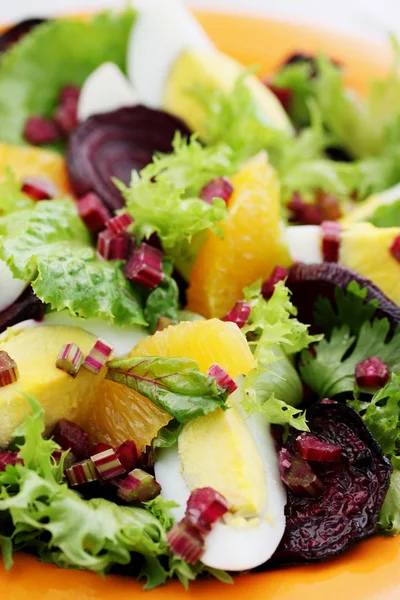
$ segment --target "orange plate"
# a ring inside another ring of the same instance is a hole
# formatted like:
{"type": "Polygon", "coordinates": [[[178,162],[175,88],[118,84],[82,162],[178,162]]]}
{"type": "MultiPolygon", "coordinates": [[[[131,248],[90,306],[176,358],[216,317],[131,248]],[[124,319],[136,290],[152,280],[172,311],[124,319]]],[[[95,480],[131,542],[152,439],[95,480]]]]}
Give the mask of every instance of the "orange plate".
{"type": "MultiPolygon", "coordinates": [[[[209,580],[192,584],[187,594],[176,581],[151,592],[144,592],[139,584],[128,578],[110,575],[103,579],[91,573],[59,569],[52,565],[40,563],[31,556],[17,555],[15,567],[8,574],[0,567],[1,600],[102,600],[114,600],[118,598],[144,598],[154,600],[185,600],[189,599],[250,600],[264,599],[283,600],[396,600],[400,597],[400,538],[390,539],[375,537],[356,546],[342,556],[324,563],[301,567],[292,567],[254,575],[250,574],[236,577],[234,587],[209,580]]],[[[275,68],[284,57],[294,51],[314,52],[322,49],[346,65],[348,82],[361,92],[365,91],[369,79],[388,69],[389,57],[386,50],[366,43],[302,25],[286,23],[248,16],[217,13],[198,13],[199,19],[219,47],[247,65],[260,64],[266,73],[275,68]]]]}

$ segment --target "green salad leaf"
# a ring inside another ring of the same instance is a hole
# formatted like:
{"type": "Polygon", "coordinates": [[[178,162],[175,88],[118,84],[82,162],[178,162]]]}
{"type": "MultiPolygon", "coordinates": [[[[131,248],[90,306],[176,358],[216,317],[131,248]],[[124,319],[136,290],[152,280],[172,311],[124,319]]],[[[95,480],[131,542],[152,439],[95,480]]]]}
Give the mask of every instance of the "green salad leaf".
{"type": "Polygon", "coordinates": [[[309,61],[298,61],[300,62],[285,65],[273,76],[272,83],[275,87],[283,89],[290,89],[291,97],[289,104],[289,114],[295,125],[299,127],[307,127],[310,123],[310,114],[309,105],[314,96],[313,87],[313,76],[315,76],[315,69],[309,61]]]}
{"type": "Polygon", "coordinates": [[[160,408],[164,409],[180,423],[186,422],[212,412],[218,408],[226,409],[227,392],[218,387],[214,379],[200,372],[198,365],[195,361],[185,358],[133,357],[129,357],[124,359],[108,362],[108,372],[106,378],[125,385],[147,397],[160,408]]]}
{"type": "Polygon", "coordinates": [[[175,255],[185,250],[195,234],[209,230],[218,231],[218,222],[226,217],[226,203],[221,199],[215,199],[212,205],[202,200],[197,196],[203,184],[220,175],[226,175],[231,172],[230,153],[227,147],[209,148],[202,147],[194,136],[188,143],[177,134],[174,141],[174,152],[170,155],[155,157],[154,161],[143,169],[140,174],[133,172],[130,186],[126,187],[122,182],[115,181],[126,200],[128,211],[134,219],[135,233],[139,239],[148,238],[153,233],[157,233],[166,251],[175,255]]]}
{"type": "Polygon", "coordinates": [[[377,207],[373,214],[369,217],[368,217],[367,221],[371,223],[377,227],[387,227],[400,226],[400,189],[399,191],[399,199],[389,204],[383,204],[377,207]]]}
{"type": "Polygon", "coordinates": [[[11,169],[6,168],[4,173],[5,177],[0,183],[0,218],[5,215],[15,212],[25,210],[33,207],[35,203],[32,199],[21,191],[21,184],[17,183],[16,179],[11,169]]]}
{"type": "Polygon", "coordinates": [[[389,536],[397,536],[400,532],[400,470],[395,469],[391,476],[390,485],[388,490],[379,516],[378,525],[380,533],[389,536]]]}
{"type": "Polygon", "coordinates": [[[127,9],[120,13],[103,12],[88,20],[53,19],[36,27],[2,56],[0,72],[0,140],[11,143],[23,143],[23,130],[26,119],[34,114],[50,115],[55,107],[60,90],[67,84],[82,85],[88,75],[105,61],[112,61],[125,71],[128,38],[134,21],[135,13],[132,9],[127,9]]]}
{"type": "Polygon", "coordinates": [[[175,279],[171,276],[173,271],[173,261],[164,255],[163,264],[164,278],[158,286],[148,294],[144,307],[144,315],[149,328],[149,332],[152,333],[156,331],[159,319],[165,317],[175,322],[179,321],[178,313],[179,309],[179,290],[175,279]]]}

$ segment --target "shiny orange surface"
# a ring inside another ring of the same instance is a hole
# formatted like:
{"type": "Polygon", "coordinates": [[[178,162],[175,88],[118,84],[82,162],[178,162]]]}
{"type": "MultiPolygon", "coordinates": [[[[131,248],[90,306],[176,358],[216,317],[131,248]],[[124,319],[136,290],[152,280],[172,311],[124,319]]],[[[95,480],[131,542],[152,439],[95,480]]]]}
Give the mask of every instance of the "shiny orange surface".
{"type": "MultiPolygon", "coordinates": [[[[210,580],[197,582],[186,592],[175,582],[151,592],[142,591],[141,586],[128,578],[109,576],[103,579],[91,573],[63,570],[51,565],[39,563],[34,557],[18,555],[14,567],[9,574],[0,566],[0,590],[2,600],[113,600],[129,598],[156,600],[255,600],[398,600],[400,596],[400,538],[392,539],[377,537],[359,544],[339,558],[320,564],[303,567],[294,567],[258,574],[252,574],[236,577],[234,586],[224,585],[210,580]]],[[[199,19],[221,49],[247,64],[261,64],[265,72],[273,70],[285,56],[296,50],[309,51],[324,50],[347,65],[347,81],[362,92],[366,89],[368,79],[386,70],[389,63],[388,53],[383,49],[333,34],[299,25],[276,22],[259,18],[219,14],[199,13],[199,19]]]]}

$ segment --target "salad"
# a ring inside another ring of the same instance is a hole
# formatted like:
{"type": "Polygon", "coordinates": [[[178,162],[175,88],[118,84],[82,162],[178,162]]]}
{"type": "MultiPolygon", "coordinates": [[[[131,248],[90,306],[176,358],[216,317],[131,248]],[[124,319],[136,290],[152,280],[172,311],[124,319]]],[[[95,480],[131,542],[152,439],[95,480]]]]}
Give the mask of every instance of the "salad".
{"type": "Polygon", "coordinates": [[[345,66],[326,56],[293,55],[265,80],[217,50],[195,20],[178,0],[148,0],[143,8],[101,13],[85,20],[24,20],[0,36],[0,548],[6,569],[12,568],[14,552],[22,550],[61,567],[123,573],[142,580],[148,590],[176,577],[186,586],[195,578],[213,576],[228,584],[237,573],[329,559],[370,535],[396,536],[400,530],[400,180],[399,48],[393,40],[394,70],[363,98],[344,86],[345,66]]]}

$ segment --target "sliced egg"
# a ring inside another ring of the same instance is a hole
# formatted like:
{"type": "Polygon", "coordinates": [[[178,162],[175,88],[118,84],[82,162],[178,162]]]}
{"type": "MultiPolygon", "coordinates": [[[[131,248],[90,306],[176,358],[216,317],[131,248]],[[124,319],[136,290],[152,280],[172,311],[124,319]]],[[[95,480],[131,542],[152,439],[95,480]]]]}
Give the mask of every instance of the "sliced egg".
{"type": "Polygon", "coordinates": [[[12,272],[4,261],[0,261],[0,312],[4,310],[14,303],[19,297],[29,284],[29,282],[14,278],[12,272]]]}
{"type": "Polygon", "coordinates": [[[122,327],[109,324],[100,319],[85,319],[70,315],[68,311],[64,310],[59,312],[53,312],[46,314],[42,323],[45,325],[60,325],[70,327],[77,327],[83,329],[92,334],[103,339],[114,347],[112,358],[119,358],[127,356],[141,338],[149,336],[145,328],[138,326],[126,326],[122,327]]]}
{"type": "Polygon", "coordinates": [[[321,242],[322,242],[321,228],[317,225],[306,225],[302,226],[290,226],[286,228],[285,235],[285,240],[289,250],[290,255],[293,261],[301,262],[307,264],[319,263],[323,262],[321,242]]]}
{"type": "Polygon", "coordinates": [[[211,486],[225,496],[232,511],[215,525],[205,541],[205,551],[200,561],[209,567],[232,571],[239,571],[254,568],[266,562],[277,548],[285,530],[285,515],[286,493],[279,477],[278,459],[269,427],[262,415],[255,415],[246,419],[236,403],[241,393],[239,389],[230,399],[230,407],[226,412],[218,411],[185,425],[177,444],[173,447],[160,451],[155,466],[156,477],[162,488],[162,493],[165,498],[176,503],[177,507],[171,510],[176,521],[184,517],[186,504],[192,489],[211,486]]]}
{"type": "Polygon", "coordinates": [[[128,49],[127,65],[129,78],[138,94],[139,102],[153,108],[161,107],[167,80],[174,62],[183,51],[189,48],[208,51],[213,50],[214,46],[200,25],[180,0],[146,0],[139,8],[139,13],[136,19],[128,49]]]}
{"type": "Polygon", "coordinates": [[[129,106],[133,106],[137,104],[137,97],[133,87],[117,65],[111,62],[106,62],[99,66],[86,80],[82,88],[78,105],[78,117],[81,122],[93,115],[108,112],[129,106]]]}

